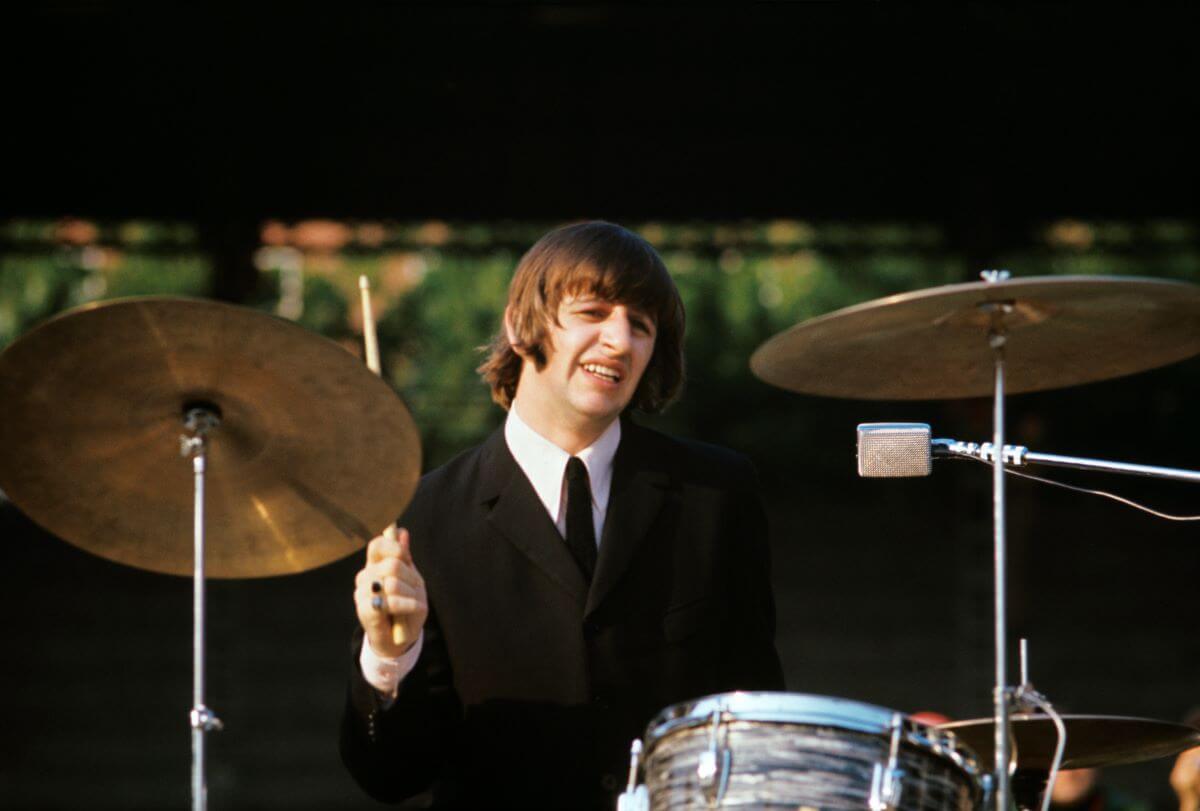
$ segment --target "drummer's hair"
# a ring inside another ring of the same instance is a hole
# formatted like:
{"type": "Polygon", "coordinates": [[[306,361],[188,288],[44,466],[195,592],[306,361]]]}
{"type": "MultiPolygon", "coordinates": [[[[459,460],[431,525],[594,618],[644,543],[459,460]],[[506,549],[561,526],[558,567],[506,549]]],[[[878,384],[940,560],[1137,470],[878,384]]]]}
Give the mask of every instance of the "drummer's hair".
{"type": "MultiPolygon", "coordinates": [[[[651,414],[661,411],[677,397],[684,380],[683,336],[686,317],[681,297],[661,257],[644,238],[618,225],[602,221],[587,221],[559,227],[539,239],[520,260],[510,285],[507,303],[517,346],[527,353],[539,370],[545,365],[550,323],[556,323],[559,304],[566,296],[586,294],[639,309],[654,320],[656,331],[653,353],[630,406],[651,414]]],[[[489,356],[477,370],[491,388],[493,400],[507,410],[515,397],[523,360],[510,343],[502,320],[501,328],[485,349],[489,356]]]]}

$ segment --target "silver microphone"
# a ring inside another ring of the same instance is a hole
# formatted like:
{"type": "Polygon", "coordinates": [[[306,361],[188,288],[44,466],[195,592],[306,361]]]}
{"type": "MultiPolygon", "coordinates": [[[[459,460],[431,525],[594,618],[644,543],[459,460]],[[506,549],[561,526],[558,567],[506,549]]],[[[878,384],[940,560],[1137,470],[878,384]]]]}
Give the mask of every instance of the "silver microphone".
{"type": "Polygon", "coordinates": [[[998,454],[993,442],[976,443],[950,439],[931,439],[930,425],[922,423],[866,423],[857,425],[858,474],[862,477],[886,478],[927,476],[931,474],[932,458],[970,458],[990,464],[999,463],[1007,468],[1040,465],[1109,473],[1127,474],[1200,483],[1200,472],[1180,469],[1033,452],[1024,446],[1004,444],[998,454]]]}
{"type": "Polygon", "coordinates": [[[858,474],[862,477],[914,477],[930,475],[932,466],[931,439],[931,427],[926,423],[866,423],[857,426],[857,454],[858,474]]]}
{"type": "MultiPolygon", "coordinates": [[[[931,439],[931,426],[923,423],[865,423],[857,426],[858,471],[859,477],[890,478],[926,476],[931,475],[932,457],[972,458],[991,463],[996,462],[993,443],[980,444],[949,439],[931,439]]],[[[1020,466],[1039,457],[1043,460],[1058,459],[1047,455],[1030,454],[1024,446],[1005,445],[1001,455],[1004,465],[1020,466]]]]}

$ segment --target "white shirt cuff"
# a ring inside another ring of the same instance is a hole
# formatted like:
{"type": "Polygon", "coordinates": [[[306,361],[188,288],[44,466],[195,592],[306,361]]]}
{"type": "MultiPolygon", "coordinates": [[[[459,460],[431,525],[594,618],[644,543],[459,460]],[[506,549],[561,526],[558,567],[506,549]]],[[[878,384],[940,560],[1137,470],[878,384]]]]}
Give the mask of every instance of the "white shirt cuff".
{"type": "Polygon", "coordinates": [[[388,704],[395,699],[401,681],[412,671],[416,664],[423,646],[423,629],[410,649],[400,656],[395,658],[383,657],[377,654],[364,636],[359,662],[364,679],[375,689],[388,704]]]}

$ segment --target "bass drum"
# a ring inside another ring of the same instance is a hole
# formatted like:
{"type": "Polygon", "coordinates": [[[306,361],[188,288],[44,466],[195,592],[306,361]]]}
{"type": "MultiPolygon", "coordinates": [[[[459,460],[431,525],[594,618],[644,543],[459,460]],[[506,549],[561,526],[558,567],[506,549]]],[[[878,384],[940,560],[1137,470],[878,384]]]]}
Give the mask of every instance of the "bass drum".
{"type": "Polygon", "coordinates": [[[982,806],[982,782],[974,754],[955,739],[954,735],[910,720],[892,710],[837,698],[786,693],[736,692],[711,696],[666,708],[648,726],[644,748],[636,743],[634,752],[642,751],[641,770],[645,784],[622,798],[622,808],[648,807],[653,811],[724,808],[787,809],[872,809],[876,811],[964,811],[982,806]]]}

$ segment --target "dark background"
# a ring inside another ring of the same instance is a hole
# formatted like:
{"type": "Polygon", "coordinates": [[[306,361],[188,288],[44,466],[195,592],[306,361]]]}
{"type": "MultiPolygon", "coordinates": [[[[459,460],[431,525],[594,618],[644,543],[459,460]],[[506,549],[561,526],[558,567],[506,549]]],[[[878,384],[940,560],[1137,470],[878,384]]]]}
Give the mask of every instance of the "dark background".
{"type": "MultiPolygon", "coordinates": [[[[215,266],[213,295],[242,302],[258,283],[249,257],[264,218],[345,217],[559,220],[582,216],[691,220],[791,217],[823,221],[936,222],[971,268],[984,268],[1028,242],[1032,228],[1059,217],[1197,219],[1196,9],[1181,5],[836,4],[679,6],[410,6],[380,3],[212,5],[190,9],[80,1],[5,12],[2,217],[147,217],[195,222],[215,266]]],[[[982,440],[990,430],[988,403],[863,404],[756,392],[754,403],[790,409],[821,441],[760,461],[772,518],[781,648],[792,690],[971,717],[988,714],[991,674],[991,563],[987,469],[962,465],[916,481],[868,482],[853,477],[853,426],[860,421],[919,419],[943,434],[982,440]]],[[[43,535],[8,505],[0,513],[4,655],[0,659],[0,803],[14,807],[165,807],[188,803],[191,582],[122,568],[43,535]]],[[[1017,482],[1010,484],[1011,635],[1031,638],[1034,682],[1069,711],[1177,720],[1200,699],[1200,652],[1196,631],[1198,531],[1080,495],[1017,482]]],[[[371,807],[338,765],[335,744],[350,624],[353,559],[298,576],[211,584],[209,699],[229,728],[209,738],[212,807],[371,807]]],[[[1130,379],[1011,399],[1010,432],[1042,450],[1196,468],[1199,364],[1195,360],[1130,379]]],[[[1194,487],[1063,475],[1181,512],[1195,512],[1194,487]]],[[[1168,808],[1167,761],[1111,770],[1108,779],[1168,808]]]]}

